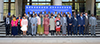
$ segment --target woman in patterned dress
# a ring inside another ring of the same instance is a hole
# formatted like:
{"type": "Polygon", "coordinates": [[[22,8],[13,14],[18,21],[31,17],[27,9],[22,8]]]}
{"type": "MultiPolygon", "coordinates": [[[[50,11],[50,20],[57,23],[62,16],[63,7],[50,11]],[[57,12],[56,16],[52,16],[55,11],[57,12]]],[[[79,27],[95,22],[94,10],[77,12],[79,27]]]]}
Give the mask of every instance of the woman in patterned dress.
{"type": "Polygon", "coordinates": [[[45,15],[44,22],[44,34],[47,35],[49,34],[49,20],[48,15],[45,15]]]}

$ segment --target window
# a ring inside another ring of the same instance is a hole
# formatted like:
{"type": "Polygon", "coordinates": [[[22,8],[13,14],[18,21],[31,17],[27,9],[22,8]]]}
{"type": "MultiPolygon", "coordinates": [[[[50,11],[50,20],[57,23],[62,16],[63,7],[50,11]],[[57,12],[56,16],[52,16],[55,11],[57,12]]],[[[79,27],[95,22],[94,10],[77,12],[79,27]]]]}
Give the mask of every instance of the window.
{"type": "Polygon", "coordinates": [[[96,0],[96,2],[100,2],[100,0],[96,0]]]}
{"type": "Polygon", "coordinates": [[[16,15],[15,12],[15,0],[4,0],[4,11],[3,15],[5,16],[9,14],[7,13],[11,13],[8,15],[12,16],[10,15],[16,15]]]}
{"type": "Polygon", "coordinates": [[[61,0],[64,2],[72,2],[72,0],[61,0]]]}
{"type": "Polygon", "coordinates": [[[51,5],[51,0],[23,0],[23,10],[22,10],[24,14],[25,10],[25,5],[51,5]]]}
{"type": "Polygon", "coordinates": [[[4,13],[3,11],[4,14],[2,15],[6,16],[8,13],[8,3],[4,3],[4,13]]]}
{"type": "Polygon", "coordinates": [[[100,3],[96,3],[96,15],[100,15],[100,3]]]}
{"type": "Polygon", "coordinates": [[[11,14],[11,15],[15,15],[15,3],[11,3],[11,12],[10,10],[11,14]]]}
{"type": "Polygon", "coordinates": [[[10,0],[4,0],[4,2],[8,2],[10,0]]]}
{"type": "Polygon", "coordinates": [[[79,11],[79,3],[75,3],[75,11],[76,9],[78,13],[79,11]]]}

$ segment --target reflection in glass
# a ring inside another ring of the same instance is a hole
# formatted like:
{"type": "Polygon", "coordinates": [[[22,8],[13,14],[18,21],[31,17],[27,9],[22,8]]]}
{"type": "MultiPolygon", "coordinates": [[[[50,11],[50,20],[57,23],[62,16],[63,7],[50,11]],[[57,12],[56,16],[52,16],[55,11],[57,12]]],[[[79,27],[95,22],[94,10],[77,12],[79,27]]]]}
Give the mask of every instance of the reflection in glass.
{"type": "Polygon", "coordinates": [[[96,2],[100,2],[100,0],[96,0],[96,2]]]}
{"type": "Polygon", "coordinates": [[[47,3],[39,3],[39,5],[45,5],[47,3]]]}
{"type": "Polygon", "coordinates": [[[29,3],[26,4],[29,5],[29,3]]]}
{"type": "Polygon", "coordinates": [[[32,3],[32,5],[38,5],[38,3],[32,3]]]}
{"type": "Polygon", "coordinates": [[[13,9],[9,12],[11,12],[11,16],[14,15],[15,15],[15,9],[13,9]]]}
{"type": "Polygon", "coordinates": [[[61,0],[64,2],[72,2],[72,0],[61,0]]]}
{"type": "Polygon", "coordinates": [[[4,0],[4,2],[8,2],[8,0],[4,0]]]}
{"type": "Polygon", "coordinates": [[[11,3],[11,9],[15,9],[15,3],[11,3]]]}
{"type": "Polygon", "coordinates": [[[15,0],[11,0],[11,2],[15,2],[15,0]]]}
{"type": "Polygon", "coordinates": [[[44,0],[38,0],[41,1],[46,1],[44,0]]]}
{"type": "Polygon", "coordinates": [[[79,11],[79,3],[75,3],[75,11],[76,9],[78,13],[79,11]]]}
{"type": "Polygon", "coordinates": [[[32,2],[37,1],[39,0],[32,0],[32,2]]]}
{"type": "Polygon", "coordinates": [[[27,0],[27,2],[30,2],[30,0],[27,0]]]}
{"type": "Polygon", "coordinates": [[[100,15],[100,3],[96,3],[96,15],[100,15]]]}

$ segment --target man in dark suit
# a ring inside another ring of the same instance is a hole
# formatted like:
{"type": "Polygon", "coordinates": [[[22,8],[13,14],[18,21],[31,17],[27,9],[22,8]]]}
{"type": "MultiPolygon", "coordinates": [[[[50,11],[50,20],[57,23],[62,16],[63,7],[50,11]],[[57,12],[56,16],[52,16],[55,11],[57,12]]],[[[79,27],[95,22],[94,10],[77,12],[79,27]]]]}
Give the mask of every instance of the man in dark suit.
{"type": "Polygon", "coordinates": [[[78,24],[78,20],[76,16],[77,15],[74,15],[73,20],[73,29],[74,35],[77,35],[77,30],[78,24]]]}
{"type": "Polygon", "coordinates": [[[70,13],[67,19],[68,29],[67,28],[68,34],[68,35],[71,34],[72,36],[72,31],[73,19],[71,15],[70,13]]]}
{"type": "Polygon", "coordinates": [[[79,31],[79,36],[80,34],[84,35],[84,32],[85,20],[83,16],[83,13],[81,13],[79,19],[78,17],[78,21],[79,31]]]}
{"type": "Polygon", "coordinates": [[[76,15],[78,19],[80,16],[79,11],[77,15],[76,15]]]}
{"type": "Polygon", "coordinates": [[[28,34],[31,34],[32,33],[31,22],[30,22],[32,17],[31,16],[29,13],[28,22],[28,34]]]}
{"type": "Polygon", "coordinates": [[[85,13],[85,30],[84,31],[85,35],[89,35],[89,18],[87,13],[85,13]]]}
{"type": "Polygon", "coordinates": [[[10,33],[10,19],[8,14],[4,21],[5,23],[6,31],[6,35],[9,35],[10,33]]]}

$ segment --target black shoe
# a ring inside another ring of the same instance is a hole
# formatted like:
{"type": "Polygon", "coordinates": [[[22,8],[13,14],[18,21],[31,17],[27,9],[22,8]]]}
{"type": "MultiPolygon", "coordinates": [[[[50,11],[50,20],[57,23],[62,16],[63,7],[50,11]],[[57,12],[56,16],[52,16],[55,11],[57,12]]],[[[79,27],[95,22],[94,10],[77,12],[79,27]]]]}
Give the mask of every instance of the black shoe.
{"type": "Polygon", "coordinates": [[[91,35],[92,37],[92,34],[91,35]]]}
{"type": "Polygon", "coordinates": [[[96,34],[93,35],[96,36],[96,34]]]}

